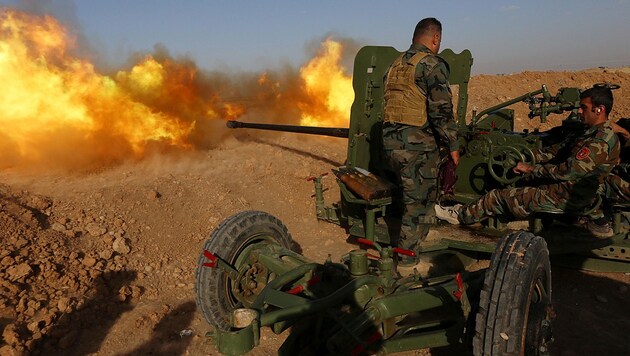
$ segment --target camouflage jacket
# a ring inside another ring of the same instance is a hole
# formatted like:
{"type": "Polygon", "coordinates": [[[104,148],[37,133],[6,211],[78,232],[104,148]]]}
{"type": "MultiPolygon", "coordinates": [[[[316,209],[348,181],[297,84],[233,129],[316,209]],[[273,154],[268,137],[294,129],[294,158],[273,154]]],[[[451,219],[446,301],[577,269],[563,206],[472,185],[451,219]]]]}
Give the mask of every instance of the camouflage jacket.
{"type": "Polygon", "coordinates": [[[452,99],[452,95],[448,80],[450,73],[447,63],[442,59],[431,52],[425,45],[413,44],[405,53],[405,60],[407,60],[419,52],[425,52],[430,54],[421,60],[416,67],[415,81],[421,91],[427,98],[427,124],[422,128],[436,133],[440,146],[448,147],[450,151],[456,151],[459,147],[459,143],[457,137],[457,124],[454,118],[452,99]]]}
{"type": "Polygon", "coordinates": [[[544,149],[534,151],[537,161],[543,162],[534,166],[533,177],[589,185],[600,185],[604,176],[610,173],[619,160],[620,146],[617,136],[607,122],[589,128],[584,134],[568,151],[567,157],[562,162],[548,162],[556,158],[562,148],[562,144],[554,145],[544,149]]]}

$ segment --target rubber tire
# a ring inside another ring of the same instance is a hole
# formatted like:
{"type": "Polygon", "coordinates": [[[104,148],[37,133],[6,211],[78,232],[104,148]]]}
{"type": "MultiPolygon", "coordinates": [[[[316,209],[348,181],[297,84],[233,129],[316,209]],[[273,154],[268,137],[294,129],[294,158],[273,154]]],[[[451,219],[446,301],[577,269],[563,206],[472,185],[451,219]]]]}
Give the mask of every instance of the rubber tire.
{"type": "Polygon", "coordinates": [[[548,250],[544,239],[529,232],[517,231],[506,235],[499,243],[492,257],[490,266],[486,272],[483,286],[480,296],[479,308],[476,318],[475,335],[473,339],[473,354],[477,356],[486,355],[544,355],[547,348],[539,348],[543,344],[547,345],[551,338],[551,327],[550,320],[553,316],[551,305],[551,274],[548,250]],[[541,328],[544,319],[546,326],[541,328]],[[535,294],[540,298],[532,298],[535,294]]]}
{"type": "MultiPolygon", "coordinates": [[[[285,225],[277,218],[265,212],[259,211],[243,211],[223,221],[213,232],[211,236],[204,245],[203,249],[211,252],[229,264],[237,268],[236,263],[241,253],[249,246],[256,243],[265,242],[277,244],[292,251],[295,245],[285,225]]],[[[229,330],[232,311],[240,306],[234,303],[234,298],[230,289],[230,280],[227,274],[222,272],[219,268],[212,268],[203,266],[208,260],[202,253],[198,261],[195,280],[196,303],[203,316],[208,323],[222,330],[229,330]]]]}

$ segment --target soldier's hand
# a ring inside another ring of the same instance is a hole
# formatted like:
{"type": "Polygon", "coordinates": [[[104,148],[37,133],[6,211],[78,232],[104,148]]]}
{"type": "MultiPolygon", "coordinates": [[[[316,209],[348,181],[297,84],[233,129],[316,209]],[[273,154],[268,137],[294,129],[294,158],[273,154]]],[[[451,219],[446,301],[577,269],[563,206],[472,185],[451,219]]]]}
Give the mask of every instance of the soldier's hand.
{"type": "Polygon", "coordinates": [[[528,164],[522,162],[518,162],[516,166],[513,168],[513,172],[519,174],[528,174],[534,171],[534,167],[528,164]]]}
{"type": "Polygon", "coordinates": [[[451,151],[450,154],[452,160],[456,168],[458,166],[460,157],[459,152],[460,151],[451,151]]]}

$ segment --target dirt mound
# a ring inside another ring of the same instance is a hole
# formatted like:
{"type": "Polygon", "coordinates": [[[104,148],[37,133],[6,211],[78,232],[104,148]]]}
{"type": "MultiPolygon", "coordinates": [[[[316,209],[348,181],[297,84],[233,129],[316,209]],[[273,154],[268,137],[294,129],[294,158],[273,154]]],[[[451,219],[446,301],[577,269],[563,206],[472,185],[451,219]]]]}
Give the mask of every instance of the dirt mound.
{"type": "Polygon", "coordinates": [[[0,235],[3,247],[0,253],[0,316],[4,345],[0,350],[0,354],[19,354],[37,350],[61,350],[69,348],[76,340],[79,328],[89,328],[92,324],[105,322],[113,311],[126,307],[126,302],[141,295],[141,289],[128,283],[136,278],[126,267],[127,263],[124,254],[128,252],[128,247],[115,240],[111,249],[104,246],[112,245],[109,237],[98,244],[105,247],[100,251],[76,249],[74,239],[106,235],[106,230],[94,222],[86,224],[84,229],[72,229],[70,219],[64,219],[65,225],[60,222],[50,223],[53,202],[46,198],[26,192],[14,192],[5,185],[0,185],[0,235]]]}

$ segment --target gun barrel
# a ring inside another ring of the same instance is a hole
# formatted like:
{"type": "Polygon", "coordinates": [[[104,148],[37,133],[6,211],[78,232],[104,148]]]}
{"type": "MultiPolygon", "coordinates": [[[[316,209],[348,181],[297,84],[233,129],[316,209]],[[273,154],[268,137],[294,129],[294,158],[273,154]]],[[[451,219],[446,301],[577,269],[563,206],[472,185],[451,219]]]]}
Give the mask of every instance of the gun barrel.
{"type": "Polygon", "coordinates": [[[240,128],[245,128],[276,131],[308,134],[344,138],[348,138],[349,133],[349,129],[345,128],[334,128],[324,127],[302,126],[288,125],[272,124],[248,123],[231,120],[226,122],[226,126],[233,129],[240,128]]]}

